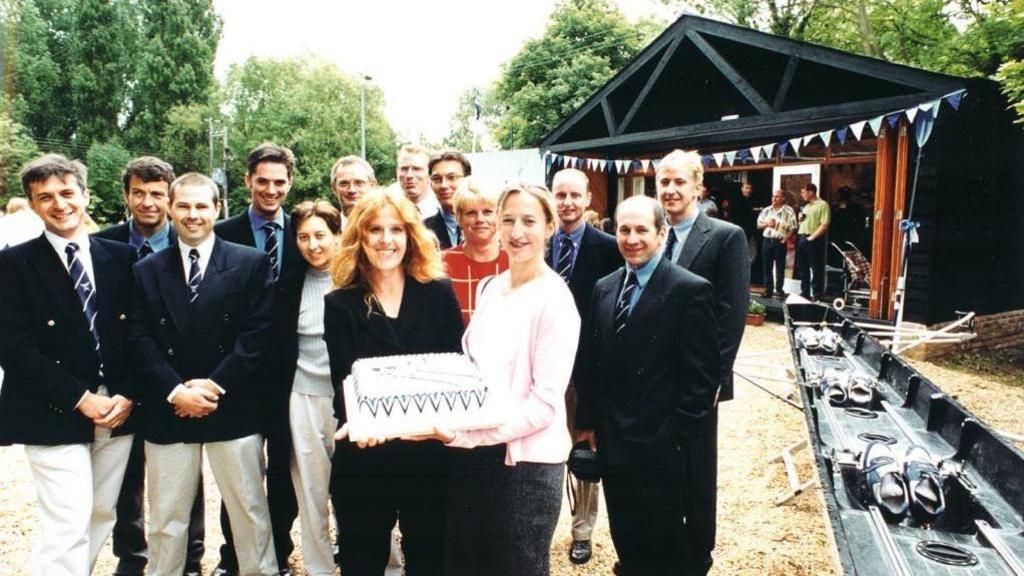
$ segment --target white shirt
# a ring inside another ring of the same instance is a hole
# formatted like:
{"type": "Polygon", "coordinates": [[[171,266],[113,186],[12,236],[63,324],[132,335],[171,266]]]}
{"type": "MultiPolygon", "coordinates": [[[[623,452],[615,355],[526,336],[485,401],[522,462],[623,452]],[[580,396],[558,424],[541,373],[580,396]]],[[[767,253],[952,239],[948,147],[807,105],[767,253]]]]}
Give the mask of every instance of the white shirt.
{"type": "Polygon", "coordinates": [[[199,263],[200,273],[203,277],[211,256],[216,236],[211,233],[209,237],[196,247],[193,247],[185,243],[179,238],[178,242],[185,278],[187,284],[191,269],[190,251],[194,248],[198,250],[199,254],[199,263]]]}
{"type": "Polygon", "coordinates": [[[53,233],[48,230],[44,230],[44,235],[56,252],[60,260],[68,270],[68,262],[65,249],[69,243],[74,242],[80,247],[76,255],[84,268],[91,284],[95,287],[95,278],[90,251],[90,241],[88,236],[83,230],[77,235],[70,239],[66,239],[53,233]]]}
{"type": "Polygon", "coordinates": [[[423,195],[422,199],[416,204],[421,216],[421,219],[426,219],[441,211],[441,206],[438,201],[432,190],[427,190],[423,195]]]}

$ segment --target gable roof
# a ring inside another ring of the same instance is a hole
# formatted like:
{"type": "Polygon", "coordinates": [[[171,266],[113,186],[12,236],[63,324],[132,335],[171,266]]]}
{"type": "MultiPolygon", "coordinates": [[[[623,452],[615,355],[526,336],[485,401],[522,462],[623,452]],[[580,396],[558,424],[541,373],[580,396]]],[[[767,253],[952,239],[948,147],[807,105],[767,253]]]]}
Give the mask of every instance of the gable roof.
{"type": "Polygon", "coordinates": [[[846,121],[864,119],[945,95],[966,86],[966,79],[931,72],[686,14],[681,16],[597,92],[542,139],[538,147],[555,152],[587,150],[612,152],[658,150],[681,146],[711,148],[826,129],[846,121]],[[739,116],[732,120],[721,120],[728,115],[739,116]]]}

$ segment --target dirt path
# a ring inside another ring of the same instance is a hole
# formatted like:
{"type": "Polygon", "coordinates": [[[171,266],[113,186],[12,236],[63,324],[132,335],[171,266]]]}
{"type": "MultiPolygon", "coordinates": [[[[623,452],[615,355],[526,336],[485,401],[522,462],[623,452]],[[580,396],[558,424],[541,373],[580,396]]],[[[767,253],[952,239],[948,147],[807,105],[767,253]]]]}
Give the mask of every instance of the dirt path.
{"type": "MultiPolygon", "coordinates": [[[[736,400],[722,404],[720,415],[719,529],[714,575],[774,575],[797,576],[832,573],[832,549],[818,491],[816,487],[778,507],[774,500],[788,488],[782,465],[768,461],[785,447],[807,437],[801,412],[737,377],[736,400]]],[[[3,574],[24,574],[37,527],[33,490],[21,448],[0,448],[0,558],[3,574]]],[[[917,361],[914,365],[996,428],[1024,434],[1024,387],[952,367],[917,361]]],[[[747,330],[735,370],[784,395],[791,390],[785,383],[771,378],[783,378],[791,362],[783,328],[769,324],[747,330]]],[[[552,573],[558,576],[610,575],[615,556],[609,535],[603,503],[594,537],[594,558],[585,566],[574,566],[567,561],[571,522],[565,501],[552,548],[552,573]]],[[[211,573],[217,561],[217,548],[222,541],[217,515],[218,494],[211,475],[207,473],[207,554],[204,563],[205,574],[211,573]]],[[[807,480],[815,474],[808,451],[802,450],[795,455],[800,477],[807,480]]],[[[95,574],[111,574],[115,563],[108,543],[100,557],[95,574]]],[[[293,554],[293,568],[301,568],[301,550],[293,554]]],[[[298,542],[298,528],[292,533],[298,542]]]]}

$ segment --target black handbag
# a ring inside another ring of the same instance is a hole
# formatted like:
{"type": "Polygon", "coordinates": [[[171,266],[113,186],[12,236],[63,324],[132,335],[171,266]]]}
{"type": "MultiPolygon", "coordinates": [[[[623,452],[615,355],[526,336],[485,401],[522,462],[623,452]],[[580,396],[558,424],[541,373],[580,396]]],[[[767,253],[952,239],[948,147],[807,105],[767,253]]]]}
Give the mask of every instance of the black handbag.
{"type": "Polygon", "coordinates": [[[566,475],[566,492],[571,514],[576,515],[575,494],[572,483],[572,477],[576,478],[577,482],[587,482],[596,483],[600,481],[601,475],[601,468],[595,451],[591,450],[588,442],[582,441],[575,444],[571,450],[566,464],[568,471],[566,475]]]}

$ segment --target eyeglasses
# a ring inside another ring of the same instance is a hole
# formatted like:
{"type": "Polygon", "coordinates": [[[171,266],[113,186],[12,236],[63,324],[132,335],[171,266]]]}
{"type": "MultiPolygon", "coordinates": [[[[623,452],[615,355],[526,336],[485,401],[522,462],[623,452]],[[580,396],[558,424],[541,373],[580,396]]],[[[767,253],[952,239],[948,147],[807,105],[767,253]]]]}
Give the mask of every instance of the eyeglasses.
{"type": "Polygon", "coordinates": [[[346,190],[351,188],[356,189],[364,189],[369,186],[369,182],[365,180],[337,180],[335,183],[336,187],[343,190],[346,190]]]}
{"type": "Polygon", "coordinates": [[[464,178],[464,175],[456,173],[449,173],[444,175],[438,174],[434,174],[430,176],[431,182],[436,185],[439,185],[446,181],[451,183],[456,184],[464,178]]]}

